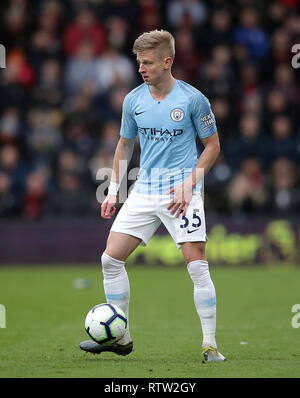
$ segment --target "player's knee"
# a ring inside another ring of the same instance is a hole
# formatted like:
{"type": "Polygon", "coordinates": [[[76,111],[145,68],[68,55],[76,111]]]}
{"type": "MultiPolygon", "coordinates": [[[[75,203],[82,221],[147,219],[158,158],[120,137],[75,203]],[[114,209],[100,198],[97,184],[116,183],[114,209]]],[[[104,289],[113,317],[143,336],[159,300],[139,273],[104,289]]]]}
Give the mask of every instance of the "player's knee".
{"type": "Polygon", "coordinates": [[[203,242],[189,242],[188,246],[184,248],[183,253],[186,263],[188,264],[193,261],[200,260],[206,260],[206,254],[205,243],[203,242]]]}
{"type": "Polygon", "coordinates": [[[119,275],[119,273],[123,271],[125,263],[124,262],[117,259],[113,258],[106,253],[107,252],[104,252],[101,257],[101,259],[102,271],[105,277],[110,277],[112,278],[119,275]]]}
{"type": "Polygon", "coordinates": [[[201,261],[193,261],[188,264],[187,269],[189,274],[195,285],[198,289],[214,289],[212,281],[210,275],[209,267],[207,261],[203,261],[199,260],[201,261]]]}
{"type": "Polygon", "coordinates": [[[205,274],[210,271],[209,270],[208,262],[206,261],[199,261],[195,260],[197,261],[192,261],[188,263],[188,270],[191,276],[202,275],[200,274],[205,274]]]}
{"type": "Polygon", "coordinates": [[[126,258],[124,258],[124,254],[120,248],[117,244],[116,239],[113,237],[109,236],[108,240],[107,241],[106,247],[103,253],[114,259],[121,261],[126,261],[126,258]]]}
{"type": "Polygon", "coordinates": [[[122,234],[114,233],[116,232],[111,232],[107,240],[106,247],[104,252],[111,257],[117,260],[122,261],[126,261],[131,252],[131,242],[128,243],[127,240],[123,240],[122,238],[124,238],[122,234]]]}

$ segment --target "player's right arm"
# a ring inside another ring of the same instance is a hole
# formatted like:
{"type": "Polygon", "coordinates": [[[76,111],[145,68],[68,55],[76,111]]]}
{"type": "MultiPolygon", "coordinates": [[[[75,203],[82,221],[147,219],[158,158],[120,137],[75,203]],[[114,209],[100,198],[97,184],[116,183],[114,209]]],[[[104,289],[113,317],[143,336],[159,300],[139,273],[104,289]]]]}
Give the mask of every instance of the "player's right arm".
{"type": "Polygon", "coordinates": [[[114,214],[116,210],[115,206],[116,202],[117,192],[126,171],[133,152],[135,138],[137,135],[137,126],[133,114],[133,109],[132,102],[133,98],[130,94],[125,96],[123,103],[120,136],[115,152],[113,164],[113,170],[108,194],[101,207],[101,215],[103,218],[110,219],[114,214]],[[124,160],[126,164],[124,168],[124,160]]]}
{"type": "MultiPolygon", "coordinates": [[[[111,176],[110,186],[119,187],[127,169],[123,167],[125,162],[127,166],[131,159],[133,151],[135,138],[128,138],[120,137],[115,151],[113,165],[112,178],[111,176]]],[[[108,194],[101,206],[101,216],[106,219],[110,219],[114,214],[116,210],[115,206],[117,199],[117,193],[115,192],[110,193],[110,189],[108,194]]]]}

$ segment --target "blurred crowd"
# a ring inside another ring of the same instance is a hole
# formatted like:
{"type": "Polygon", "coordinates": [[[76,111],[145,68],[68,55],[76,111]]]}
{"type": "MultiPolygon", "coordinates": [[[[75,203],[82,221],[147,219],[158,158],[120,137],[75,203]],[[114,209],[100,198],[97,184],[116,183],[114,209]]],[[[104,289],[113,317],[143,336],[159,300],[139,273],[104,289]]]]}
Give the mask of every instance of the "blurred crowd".
{"type": "MultiPolygon", "coordinates": [[[[96,191],[101,181],[97,181],[97,170],[103,167],[111,167],[114,151],[118,140],[123,99],[127,92],[142,82],[132,50],[133,41],[140,33],[154,29],[168,29],[176,38],[176,54],[173,72],[175,77],[186,81],[201,90],[211,102],[221,140],[222,153],[205,180],[205,202],[207,211],[223,214],[250,216],[254,214],[296,215],[300,208],[300,70],[292,66],[292,46],[300,41],[300,13],[298,0],[249,1],[245,0],[172,0],[168,1],[150,0],[7,0],[0,3],[0,43],[6,47],[6,69],[0,69],[0,218],[13,217],[33,220],[48,217],[93,217],[99,213],[100,205],[96,198],[96,191]]],[[[138,143],[129,168],[138,166],[139,148],[138,143]]]]}

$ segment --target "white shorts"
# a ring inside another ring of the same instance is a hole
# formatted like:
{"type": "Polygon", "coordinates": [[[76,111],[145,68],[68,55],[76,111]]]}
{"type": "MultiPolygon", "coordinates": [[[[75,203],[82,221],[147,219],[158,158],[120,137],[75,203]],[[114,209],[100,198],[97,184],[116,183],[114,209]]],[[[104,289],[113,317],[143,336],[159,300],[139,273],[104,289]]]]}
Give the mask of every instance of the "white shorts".
{"type": "Polygon", "coordinates": [[[180,243],[200,241],[204,242],[207,241],[205,220],[203,202],[202,198],[200,194],[194,194],[187,211],[186,216],[180,215],[177,219],[167,208],[171,201],[171,195],[153,195],[149,196],[132,191],[120,210],[111,228],[111,231],[123,233],[131,235],[141,239],[141,245],[145,246],[161,224],[163,223],[173,239],[177,247],[180,248],[180,243]]]}

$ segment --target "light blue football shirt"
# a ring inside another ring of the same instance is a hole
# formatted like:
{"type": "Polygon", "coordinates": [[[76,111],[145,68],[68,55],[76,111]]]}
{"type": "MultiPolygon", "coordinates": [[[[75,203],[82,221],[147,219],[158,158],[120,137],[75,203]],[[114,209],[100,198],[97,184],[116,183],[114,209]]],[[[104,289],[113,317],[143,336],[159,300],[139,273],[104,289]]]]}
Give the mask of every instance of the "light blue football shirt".
{"type": "MultiPolygon", "coordinates": [[[[139,86],[126,95],[123,104],[123,113],[120,133],[121,137],[132,139],[138,135],[141,149],[140,168],[134,187],[134,191],[148,195],[164,194],[175,185],[182,184],[196,166],[198,159],[196,144],[196,134],[201,138],[205,138],[215,133],[217,129],[215,119],[208,100],[201,92],[192,86],[180,80],[176,80],[172,90],[164,100],[156,100],[152,97],[149,87],[144,83],[139,86]]],[[[196,187],[197,191],[201,189],[201,180],[196,187]]]]}

